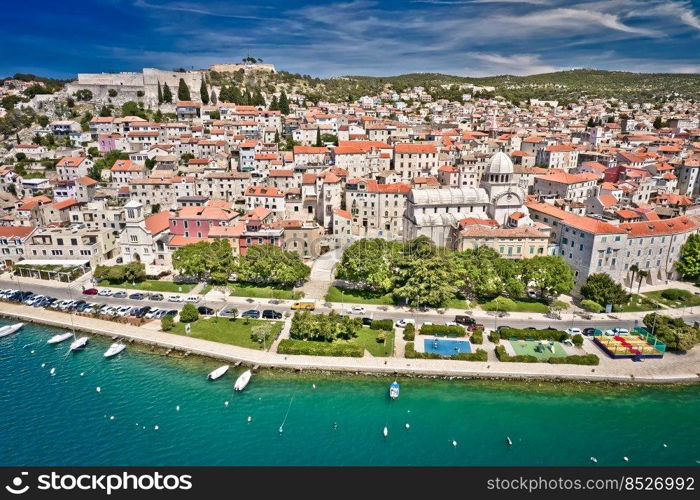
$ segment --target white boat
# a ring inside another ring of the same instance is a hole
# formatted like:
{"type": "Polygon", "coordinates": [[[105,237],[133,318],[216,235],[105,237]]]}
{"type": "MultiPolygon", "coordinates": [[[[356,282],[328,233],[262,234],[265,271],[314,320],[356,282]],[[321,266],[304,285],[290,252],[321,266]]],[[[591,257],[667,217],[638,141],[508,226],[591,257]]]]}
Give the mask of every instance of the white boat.
{"type": "Polygon", "coordinates": [[[234,385],[234,391],[243,391],[248,384],[252,375],[251,370],[247,370],[239,376],[236,381],[234,385]]]}
{"type": "Polygon", "coordinates": [[[2,326],[4,327],[0,327],[0,338],[3,337],[8,336],[16,332],[21,329],[24,325],[24,323],[17,323],[17,324],[2,326]]]}
{"type": "Polygon", "coordinates": [[[87,344],[89,340],[89,337],[81,337],[76,340],[72,342],[69,348],[69,352],[71,352],[84,349],[87,344]]]}
{"type": "Polygon", "coordinates": [[[115,356],[122,352],[125,348],[126,350],[126,345],[120,342],[114,342],[103,355],[106,358],[110,358],[115,356]]]}
{"type": "Polygon", "coordinates": [[[398,383],[395,381],[390,385],[389,394],[390,397],[393,401],[393,399],[397,399],[399,396],[400,391],[400,387],[398,383]]]}
{"type": "Polygon", "coordinates": [[[383,430],[383,434],[386,438],[388,435],[388,427],[385,426],[383,430]]]}
{"type": "Polygon", "coordinates": [[[228,371],[229,367],[229,365],[224,365],[214,370],[208,374],[208,379],[211,380],[216,380],[220,378],[228,371]]]}
{"type": "Polygon", "coordinates": [[[56,335],[47,340],[47,344],[57,344],[62,342],[72,337],[74,335],[70,332],[64,332],[66,333],[56,335]]]}

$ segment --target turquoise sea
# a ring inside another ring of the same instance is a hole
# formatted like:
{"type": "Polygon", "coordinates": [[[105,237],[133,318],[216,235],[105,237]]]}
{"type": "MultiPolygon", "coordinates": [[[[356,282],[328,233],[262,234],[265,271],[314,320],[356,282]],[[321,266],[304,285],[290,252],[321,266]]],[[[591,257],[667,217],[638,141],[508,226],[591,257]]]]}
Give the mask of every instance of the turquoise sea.
{"type": "Polygon", "coordinates": [[[589,457],[596,456],[598,465],[697,465],[700,458],[700,430],[696,424],[700,408],[700,386],[646,387],[515,382],[401,379],[401,397],[392,403],[386,395],[391,379],[267,371],[255,374],[245,392],[235,395],[232,389],[236,374],[232,370],[217,382],[206,381],[206,374],[221,363],[199,358],[175,359],[148,353],[146,348],[132,345],[116,359],[106,360],[102,355],[111,341],[94,336],[84,352],[66,355],[68,343],[50,347],[45,341],[60,330],[29,324],[18,334],[0,340],[0,420],[3,430],[0,446],[0,465],[540,465],[592,465],[589,457]],[[277,431],[288,413],[283,434],[277,431]],[[382,431],[386,425],[390,434],[385,438],[382,431]]]}

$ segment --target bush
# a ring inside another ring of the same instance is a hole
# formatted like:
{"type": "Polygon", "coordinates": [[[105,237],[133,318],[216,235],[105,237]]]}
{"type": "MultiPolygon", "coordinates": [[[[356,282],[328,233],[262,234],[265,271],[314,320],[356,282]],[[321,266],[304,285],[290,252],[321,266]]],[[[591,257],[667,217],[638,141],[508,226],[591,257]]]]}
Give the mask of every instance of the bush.
{"type": "Polygon", "coordinates": [[[580,347],[583,343],[583,336],[580,334],[576,334],[572,336],[572,341],[575,346],[580,347]]]}
{"type": "Polygon", "coordinates": [[[522,355],[510,356],[507,352],[504,346],[498,345],[495,349],[495,353],[499,361],[506,362],[515,362],[536,363],[539,361],[538,358],[532,355],[522,355]]]}
{"type": "Polygon", "coordinates": [[[665,299],[672,301],[686,301],[693,297],[693,295],[690,291],[681,289],[669,289],[662,291],[661,296],[665,299]]]}
{"type": "Polygon", "coordinates": [[[420,353],[415,350],[414,342],[408,342],[405,347],[405,358],[412,359],[440,359],[451,360],[474,361],[488,361],[488,355],[486,351],[482,349],[478,349],[473,353],[462,353],[452,356],[446,356],[430,353],[420,353]]]}
{"type": "Polygon", "coordinates": [[[461,337],[466,335],[465,329],[462,327],[457,325],[453,326],[443,325],[425,325],[425,324],[421,326],[420,333],[421,335],[448,336],[459,336],[461,337]]]}
{"type": "Polygon", "coordinates": [[[594,313],[598,313],[604,311],[604,307],[602,306],[598,303],[592,300],[586,299],[585,299],[581,301],[581,305],[586,311],[594,313]]]}
{"type": "Polygon", "coordinates": [[[407,341],[414,341],[415,339],[415,327],[412,323],[408,323],[404,329],[403,335],[403,339],[407,341]]]}
{"type": "Polygon", "coordinates": [[[489,335],[489,339],[492,343],[497,344],[500,342],[500,335],[496,330],[489,335]]]}
{"type": "Polygon", "coordinates": [[[364,354],[364,348],[360,346],[348,344],[339,344],[315,341],[309,341],[286,339],[282,339],[279,344],[277,351],[279,354],[302,355],[330,356],[347,357],[362,357],[364,354]]]}
{"type": "Polygon", "coordinates": [[[483,309],[489,311],[513,311],[517,308],[517,304],[512,300],[502,296],[500,296],[487,303],[482,306],[483,309]]]}
{"type": "Polygon", "coordinates": [[[378,330],[393,331],[393,320],[389,319],[382,319],[380,320],[373,320],[370,325],[370,328],[374,330],[378,330]]]}
{"type": "Polygon", "coordinates": [[[551,364],[565,364],[588,365],[592,365],[590,366],[598,365],[600,360],[595,354],[588,354],[584,355],[571,355],[564,357],[553,357],[549,358],[547,362],[551,364]]]}
{"type": "Polygon", "coordinates": [[[515,337],[522,340],[527,339],[561,341],[569,337],[565,331],[559,330],[527,330],[512,328],[502,328],[499,333],[502,338],[506,338],[515,337]]]}
{"type": "Polygon", "coordinates": [[[164,331],[170,331],[174,326],[174,320],[172,316],[164,316],[161,320],[161,329],[164,331]]]}
{"type": "Polygon", "coordinates": [[[197,321],[199,318],[199,314],[196,307],[190,303],[186,303],[183,307],[180,313],[180,321],[183,323],[191,323],[197,321]]]}
{"type": "Polygon", "coordinates": [[[470,340],[472,344],[483,344],[483,329],[478,329],[474,331],[473,332],[470,339],[470,340]]]}

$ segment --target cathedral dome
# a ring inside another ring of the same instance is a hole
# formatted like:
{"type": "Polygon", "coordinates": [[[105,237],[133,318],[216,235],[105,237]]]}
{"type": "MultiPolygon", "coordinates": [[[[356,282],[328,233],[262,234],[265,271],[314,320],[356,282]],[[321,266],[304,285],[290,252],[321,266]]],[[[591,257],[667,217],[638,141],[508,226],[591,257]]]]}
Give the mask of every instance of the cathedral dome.
{"type": "Polygon", "coordinates": [[[513,164],[509,156],[502,152],[498,152],[489,160],[488,173],[491,174],[512,174],[514,171],[513,164]]]}

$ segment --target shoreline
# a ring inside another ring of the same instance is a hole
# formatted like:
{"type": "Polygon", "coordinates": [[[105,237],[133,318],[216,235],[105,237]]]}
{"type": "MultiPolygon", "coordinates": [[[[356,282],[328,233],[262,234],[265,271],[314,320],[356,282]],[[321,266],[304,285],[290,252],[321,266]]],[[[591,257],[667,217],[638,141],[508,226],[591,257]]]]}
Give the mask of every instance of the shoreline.
{"type": "MultiPolygon", "coordinates": [[[[607,373],[594,373],[600,366],[587,373],[566,373],[553,371],[568,365],[527,366],[541,371],[488,371],[492,365],[500,366],[498,361],[476,362],[441,360],[408,360],[401,358],[341,358],[285,355],[263,351],[259,351],[153,330],[81,316],[72,316],[75,329],[91,334],[112,338],[116,337],[140,344],[175,350],[210,359],[242,364],[256,368],[265,368],[299,372],[340,373],[350,375],[375,376],[393,376],[415,378],[490,380],[497,381],[511,380],[549,382],[572,382],[581,384],[598,383],[675,386],[697,384],[700,380],[700,373],[685,373],[624,375],[607,373]]],[[[0,315],[28,322],[59,328],[69,327],[67,313],[45,310],[42,315],[30,314],[25,306],[3,303],[0,315]]],[[[508,363],[502,368],[519,368],[520,363],[508,363]]],[[[578,366],[574,370],[581,372],[591,368],[578,366]]]]}

